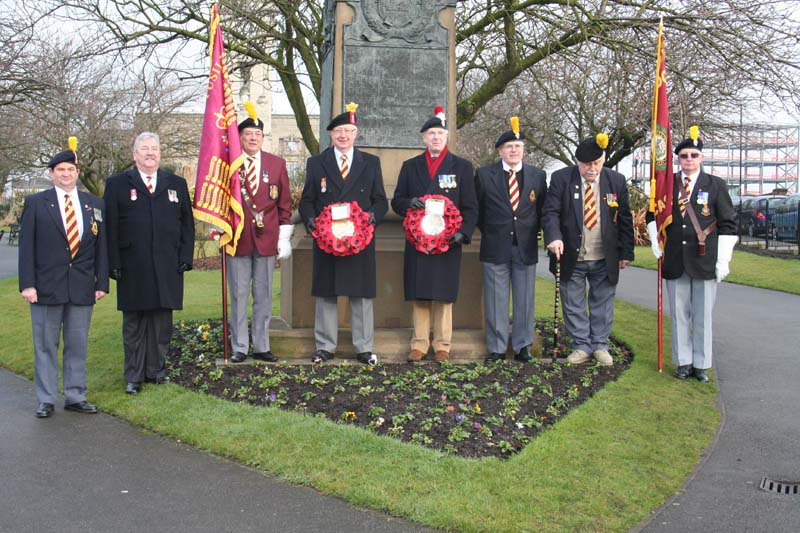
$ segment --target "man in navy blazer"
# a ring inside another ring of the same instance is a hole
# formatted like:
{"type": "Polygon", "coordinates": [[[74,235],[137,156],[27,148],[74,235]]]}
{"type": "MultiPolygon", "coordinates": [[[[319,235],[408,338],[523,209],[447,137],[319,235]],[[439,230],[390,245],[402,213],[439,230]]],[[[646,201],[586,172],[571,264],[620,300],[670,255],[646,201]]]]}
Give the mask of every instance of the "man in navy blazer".
{"type": "Polygon", "coordinates": [[[480,252],[483,274],[486,343],[488,351],[487,362],[505,359],[509,341],[509,296],[513,304],[513,324],[511,330],[511,344],[517,361],[526,362],[533,360],[529,350],[534,338],[534,318],[536,265],[538,261],[538,235],[546,192],[546,174],[542,169],[523,163],[525,134],[520,131],[518,117],[511,117],[512,129],[501,134],[495,146],[501,159],[493,164],[479,168],[475,178],[479,208],[478,225],[482,235],[480,252]]]}
{"type": "Polygon", "coordinates": [[[591,354],[600,365],[611,366],[614,360],[608,351],[608,341],[613,321],[613,302],[620,269],[625,268],[634,258],[632,217],[629,204],[626,181],[623,175],[603,166],[608,137],[603,133],[580,142],[575,153],[578,164],[559,170],[552,175],[543,212],[543,224],[545,244],[551,253],[550,270],[556,274],[556,261],[560,261],[560,283],[565,329],[568,335],[573,339],[572,352],[567,359],[570,363],[579,364],[588,361],[591,354]],[[588,282],[589,288],[587,316],[586,287],[588,282]]]}
{"type": "Polygon", "coordinates": [[[63,333],[63,382],[65,409],[81,413],[97,413],[96,407],[86,401],[86,367],[88,332],[94,304],[108,293],[109,285],[103,200],[76,188],[79,173],[76,152],[72,149],[56,154],[47,165],[55,187],[25,198],[19,242],[19,287],[23,298],[30,304],[35,358],[35,385],[38,402],[36,417],[50,418],[58,395],[58,359],[59,339],[63,333]]]}

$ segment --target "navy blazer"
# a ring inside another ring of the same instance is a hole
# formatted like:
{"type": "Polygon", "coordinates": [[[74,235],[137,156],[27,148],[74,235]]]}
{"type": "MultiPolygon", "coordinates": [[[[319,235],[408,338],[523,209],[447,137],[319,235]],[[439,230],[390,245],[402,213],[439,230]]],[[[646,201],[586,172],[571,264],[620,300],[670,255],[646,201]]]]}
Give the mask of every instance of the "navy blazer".
{"type": "Polygon", "coordinates": [[[78,251],[75,257],[71,256],[55,188],[25,197],[19,241],[19,291],[32,287],[37,290],[38,303],[48,305],[72,304],[77,305],[93,305],[95,301],[95,291],[109,292],[108,264],[105,222],[105,208],[103,200],[88,193],[78,192],[80,205],[75,206],[76,216],[83,217],[83,230],[78,251]]]}
{"type": "Polygon", "coordinates": [[[479,206],[478,226],[482,236],[480,254],[480,261],[496,264],[510,263],[513,243],[515,236],[525,264],[529,265],[538,263],[538,233],[540,228],[542,212],[546,196],[546,174],[542,169],[523,163],[523,182],[517,212],[512,211],[508,189],[508,174],[503,168],[502,160],[493,164],[479,168],[475,176],[477,197],[479,206]]]}
{"type": "MultiPolygon", "coordinates": [[[[582,180],[576,164],[553,173],[543,211],[543,224],[545,244],[549,244],[555,240],[563,240],[564,250],[561,260],[561,281],[569,280],[579,256],[583,234],[583,203],[582,180]]],[[[615,285],[618,281],[620,260],[634,260],[633,226],[625,177],[619,173],[604,167],[600,174],[598,206],[601,226],[601,237],[609,282],[615,285]],[[617,206],[608,206],[609,195],[616,195],[617,206]]],[[[550,269],[554,274],[556,270],[555,257],[551,255],[550,269]]]]}

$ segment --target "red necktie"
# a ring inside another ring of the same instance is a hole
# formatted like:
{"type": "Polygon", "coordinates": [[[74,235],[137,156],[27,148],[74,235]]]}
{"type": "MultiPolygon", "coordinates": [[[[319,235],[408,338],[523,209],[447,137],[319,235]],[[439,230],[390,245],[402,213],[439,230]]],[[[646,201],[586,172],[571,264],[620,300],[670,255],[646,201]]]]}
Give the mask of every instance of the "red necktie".
{"type": "Polygon", "coordinates": [[[512,211],[516,212],[518,208],[519,204],[519,188],[515,170],[509,170],[508,187],[509,195],[512,211]]]}
{"type": "Polygon", "coordinates": [[[341,174],[342,178],[346,180],[346,179],[349,174],[349,167],[347,162],[347,158],[348,159],[346,154],[342,154],[341,157],[342,164],[341,167],[341,174]]]}
{"type": "Polygon", "coordinates": [[[586,180],[586,187],[584,193],[584,226],[589,230],[593,230],[597,225],[598,221],[595,197],[592,187],[592,183],[586,180]]]}
{"type": "Polygon", "coordinates": [[[681,216],[684,216],[686,209],[686,204],[690,201],[689,198],[691,193],[690,186],[691,181],[689,177],[685,177],[683,186],[686,194],[686,198],[684,202],[682,199],[679,201],[680,211],[681,216]]]}
{"type": "Polygon", "coordinates": [[[74,258],[78,251],[80,242],[77,220],[70,195],[65,193],[64,200],[64,204],[66,223],[66,231],[71,257],[74,258]]]}

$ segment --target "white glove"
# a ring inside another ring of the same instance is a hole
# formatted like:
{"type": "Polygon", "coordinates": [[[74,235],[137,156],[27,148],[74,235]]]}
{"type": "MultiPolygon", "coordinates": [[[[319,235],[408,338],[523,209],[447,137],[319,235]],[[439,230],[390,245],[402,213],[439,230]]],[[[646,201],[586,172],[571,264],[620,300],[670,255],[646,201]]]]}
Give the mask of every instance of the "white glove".
{"type": "Polygon", "coordinates": [[[656,259],[660,259],[662,257],[663,253],[660,247],[658,237],[658,231],[656,221],[652,221],[647,224],[647,229],[648,233],[651,243],[651,248],[652,252],[656,259]]]}
{"type": "Polygon", "coordinates": [[[730,273],[729,264],[732,258],[733,250],[738,239],[738,237],[734,235],[720,235],[718,238],[717,262],[715,267],[716,279],[718,283],[720,282],[730,273]]]}
{"type": "Polygon", "coordinates": [[[288,225],[280,225],[279,230],[279,239],[277,244],[278,250],[277,260],[283,260],[288,259],[292,253],[291,240],[294,230],[294,225],[290,224],[288,225]]]}

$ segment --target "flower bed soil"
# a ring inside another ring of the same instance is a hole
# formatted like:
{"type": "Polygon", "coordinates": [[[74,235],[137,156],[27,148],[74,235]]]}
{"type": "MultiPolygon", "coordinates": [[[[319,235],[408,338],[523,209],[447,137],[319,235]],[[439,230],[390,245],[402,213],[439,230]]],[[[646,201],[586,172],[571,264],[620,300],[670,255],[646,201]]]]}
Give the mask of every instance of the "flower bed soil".
{"type": "MultiPolygon", "coordinates": [[[[357,425],[379,434],[470,458],[493,456],[507,458],[520,450],[542,431],[589,398],[607,383],[614,380],[630,366],[632,355],[628,347],[612,341],[610,351],[616,363],[611,367],[602,367],[593,363],[575,366],[539,360],[524,364],[512,360],[493,364],[467,363],[379,364],[375,367],[348,362],[318,365],[290,363],[216,366],[215,359],[222,357],[220,322],[177,324],[167,362],[172,381],[182,386],[233,401],[243,401],[259,406],[270,406],[314,416],[323,416],[335,422],[357,425]]],[[[539,335],[552,338],[552,322],[539,321],[537,328],[539,335]]],[[[545,354],[552,347],[545,341],[545,354]]]]}

